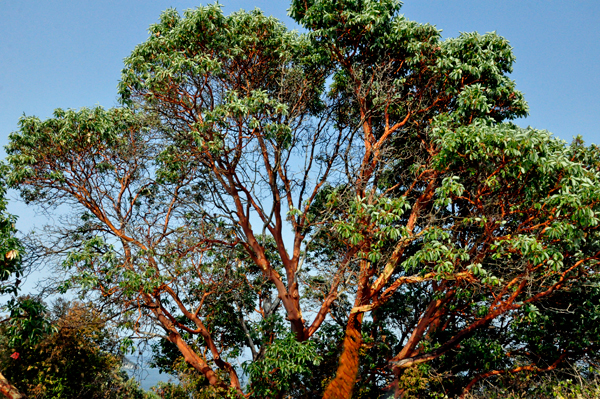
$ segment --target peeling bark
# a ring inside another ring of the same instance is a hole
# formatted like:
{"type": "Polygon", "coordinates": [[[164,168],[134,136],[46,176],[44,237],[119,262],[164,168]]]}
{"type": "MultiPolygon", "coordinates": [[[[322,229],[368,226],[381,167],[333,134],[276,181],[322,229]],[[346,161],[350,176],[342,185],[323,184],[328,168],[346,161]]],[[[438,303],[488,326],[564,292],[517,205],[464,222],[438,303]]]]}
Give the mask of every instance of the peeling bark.
{"type": "Polygon", "coordinates": [[[25,399],[26,397],[25,395],[20,393],[3,375],[0,371],[0,391],[6,398],[11,399],[25,399]]]}

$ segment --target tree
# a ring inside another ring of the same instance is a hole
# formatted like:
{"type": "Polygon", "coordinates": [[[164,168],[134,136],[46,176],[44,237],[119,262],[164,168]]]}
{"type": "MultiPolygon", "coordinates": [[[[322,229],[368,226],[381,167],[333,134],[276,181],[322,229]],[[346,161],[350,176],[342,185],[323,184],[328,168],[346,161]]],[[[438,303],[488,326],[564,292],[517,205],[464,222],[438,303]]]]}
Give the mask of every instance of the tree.
{"type": "Polygon", "coordinates": [[[120,343],[114,331],[110,330],[101,314],[91,307],[77,302],[69,303],[59,299],[49,313],[43,303],[24,297],[18,301],[25,304],[21,308],[37,314],[12,320],[43,320],[43,331],[35,332],[29,323],[14,323],[3,326],[0,342],[0,367],[7,371],[7,377],[16,382],[29,397],[42,398],[138,398],[142,399],[146,397],[135,380],[130,380],[122,369],[123,355],[119,348],[120,343]],[[16,352],[18,356],[8,356],[16,352]]]}
{"type": "Polygon", "coordinates": [[[70,254],[62,261],[73,277],[63,288],[75,287],[95,293],[141,335],[163,337],[216,389],[242,395],[350,397],[357,385],[373,396],[390,389],[403,396],[402,378],[416,366],[438,362],[478,333],[509,318],[535,315],[535,304],[576,287],[597,272],[598,148],[564,144],[544,131],[522,129],[504,121],[527,114],[527,105],[508,76],[515,58],[507,41],[495,34],[466,34],[444,41],[434,26],[415,23],[400,15],[398,1],[305,1],[294,1],[289,12],[310,33],[301,35],[256,11],[224,16],[217,5],[186,11],[183,16],[169,9],[150,30],[150,37],[126,59],[120,89],[124,107],[112,109],[57,110],[51,119],[23,118],[8,147],[12,183],[28,201],[46,206],[71,205],[70,218],[55,228],[50,255],[70,254]],[[244,356],[241,347],[251,352],[249,386],[243,386],[233,360],[244,356]],[[321,362],[338,365],[335,376],[315,366],[321,362]]]}

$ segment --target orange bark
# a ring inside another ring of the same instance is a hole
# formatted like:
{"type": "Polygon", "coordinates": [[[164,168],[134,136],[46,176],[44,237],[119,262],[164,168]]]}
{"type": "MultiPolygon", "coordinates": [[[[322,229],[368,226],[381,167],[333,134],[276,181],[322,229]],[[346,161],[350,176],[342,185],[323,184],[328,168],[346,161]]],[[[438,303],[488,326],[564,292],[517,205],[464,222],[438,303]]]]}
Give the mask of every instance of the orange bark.
{"type": "Polygon", "coordinates": [[[328,384],[324,394],[323,399],[339,399],[350,398],[355,385],[359,366],[359,351],[362,344],[362,337],[361,330],[363,314],[355,314],[350,314],[346,329],[346,333],[343,344],[343,348],[335,378],[328,384]]]}
{"type": "Polygon", "coordinates": [[[505,374],[515,374],[520,372],[529,371],[540,373],[543,372],[551,371],[557,368],[560,363],[565,359],[567,353],[563,353],[554,363],[545,368],[540,368],[534,365],[521,366],[510,370],[495,370],[480,374],[473,378],[470,383],[466,386],[461,395],[459,399],[464,399],[468,393],[473,387],[479,381],[493,376],[505,374]]]}
{"type": "Polygon", "coordinates": [[[169,341],[175,344],[187,363],[203,374],[207,379],[210,385],[215,387],[228,388],[210,367],[205,360],[194,351],[182,338],[175,328],[173,324],[154,301],[150,295],[144,293],[144,299],[147,305],[158,319],[161,324],[167,331],[167,337],[169,341]]]}
{"type": "Polygon", "coordinates": [[[226,385],[220,380],[216,374],[200,356],[187,345],[180,335],[173,332],[170,332],[168,336],[169,340],[176,345],[183,356],[186,362],[199,371],[206,377],[211,386],[226,388],[226,385]]]}
{"type": "Polygon", "coordinates": [[[0,372],[0,393],[4,395],[4,397],[8,398],[9,399],[24,399],[25,395],[21,394],[0,372]]]}

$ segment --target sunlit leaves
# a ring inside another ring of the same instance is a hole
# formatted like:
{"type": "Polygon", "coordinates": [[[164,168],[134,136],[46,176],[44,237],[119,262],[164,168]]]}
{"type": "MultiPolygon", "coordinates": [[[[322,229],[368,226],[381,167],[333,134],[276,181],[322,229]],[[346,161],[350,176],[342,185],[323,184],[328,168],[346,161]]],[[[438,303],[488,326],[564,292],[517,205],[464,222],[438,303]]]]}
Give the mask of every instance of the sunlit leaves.
{"type": "Polygon", "coordinates": [[[265,352],[264,358],[255,362],[246,362],[243,366],[253,382],[252,398],[274,398],[282,391],[288,390],[292,382],[303,374],[310,374],[311,367],[318,366],[322,359],[320,355],[316,352],[315,343],[311,341],[302,342],[298,342],[295,338],[293,334],[287,334],[282,338],[275,341],[268,346],[265,352]]]}
{"type": "Polygon", "coordinates": [[[18,290],[18,282],[11,279],[19,279],[23,273],[22,256],[24,250],[20,241],[17,237],[17,231],[15,227],[16,217],[6,212],[7,207],[5,178],[8,170],[4,164],[0,164],[0,294],[16,294],[18,290]]]}
{"type": "Polygon", "coordinates": [[[144,150],[145,145],[142,141],[143,132],[149,129],[143,118],[131,110],[122,108],[105,110],[99,106],[91,109],[85,108],[78,110],[56,110],[54,117],[43,121],[36,117],[21,117],[19,131],[10,135],[10,143],[6,148],[11,169],[8,182],[13,185],[21,184],[25,200],[32,201],[66,190],[72,190],[74,185],[80,185],[86,177],[91,182],[92,176],[117,175],[123,173],[123,164],[135,163],[135,157],[144,150]],[[81,174],[74,173],[73,167],[79,168],[81,174]],[[120,162],[115,164],[115,158],[120,162]]]}
{"type": "Polygon", "coordinates": [[[49,333],[54,330],[46,316],[46,307],[39,299],[31,297],[21,297],[23,298],[12,299],[6,306],[10,316],[7,327],[8,345],[13,348],[23,347],[27,345],[32,346],[41,340],[45,334],[49,333]]]}

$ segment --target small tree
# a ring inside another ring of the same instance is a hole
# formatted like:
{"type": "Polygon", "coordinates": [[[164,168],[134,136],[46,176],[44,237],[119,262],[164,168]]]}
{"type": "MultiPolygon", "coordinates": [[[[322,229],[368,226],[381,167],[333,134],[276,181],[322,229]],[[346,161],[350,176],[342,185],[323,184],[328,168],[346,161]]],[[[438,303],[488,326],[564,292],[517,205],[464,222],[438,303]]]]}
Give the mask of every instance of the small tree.
{"type": "Polygon", "coordinates": [[[7,371],[7,377],[16,382],[29,397],[42,398],[145,398],[144,394],[135,381],[129,379],[121,369],[123,356],[119,349],[119,342],[114,333],[107,326],[101,314],[90,307],[80,303],[69,303],[58,300],[50,314],[42,303],[28,298],[21,298],[21,309],[27,309],[31,313],[45,313],[23,315],[28,319],[44,320],[45,331],[38,331],[33,335],[30,323],[13,323],[3,326],[0,344],[0,366],[7,371]],[[9,353],[18,353],[18,356],[9,357],[9,353]]]}

